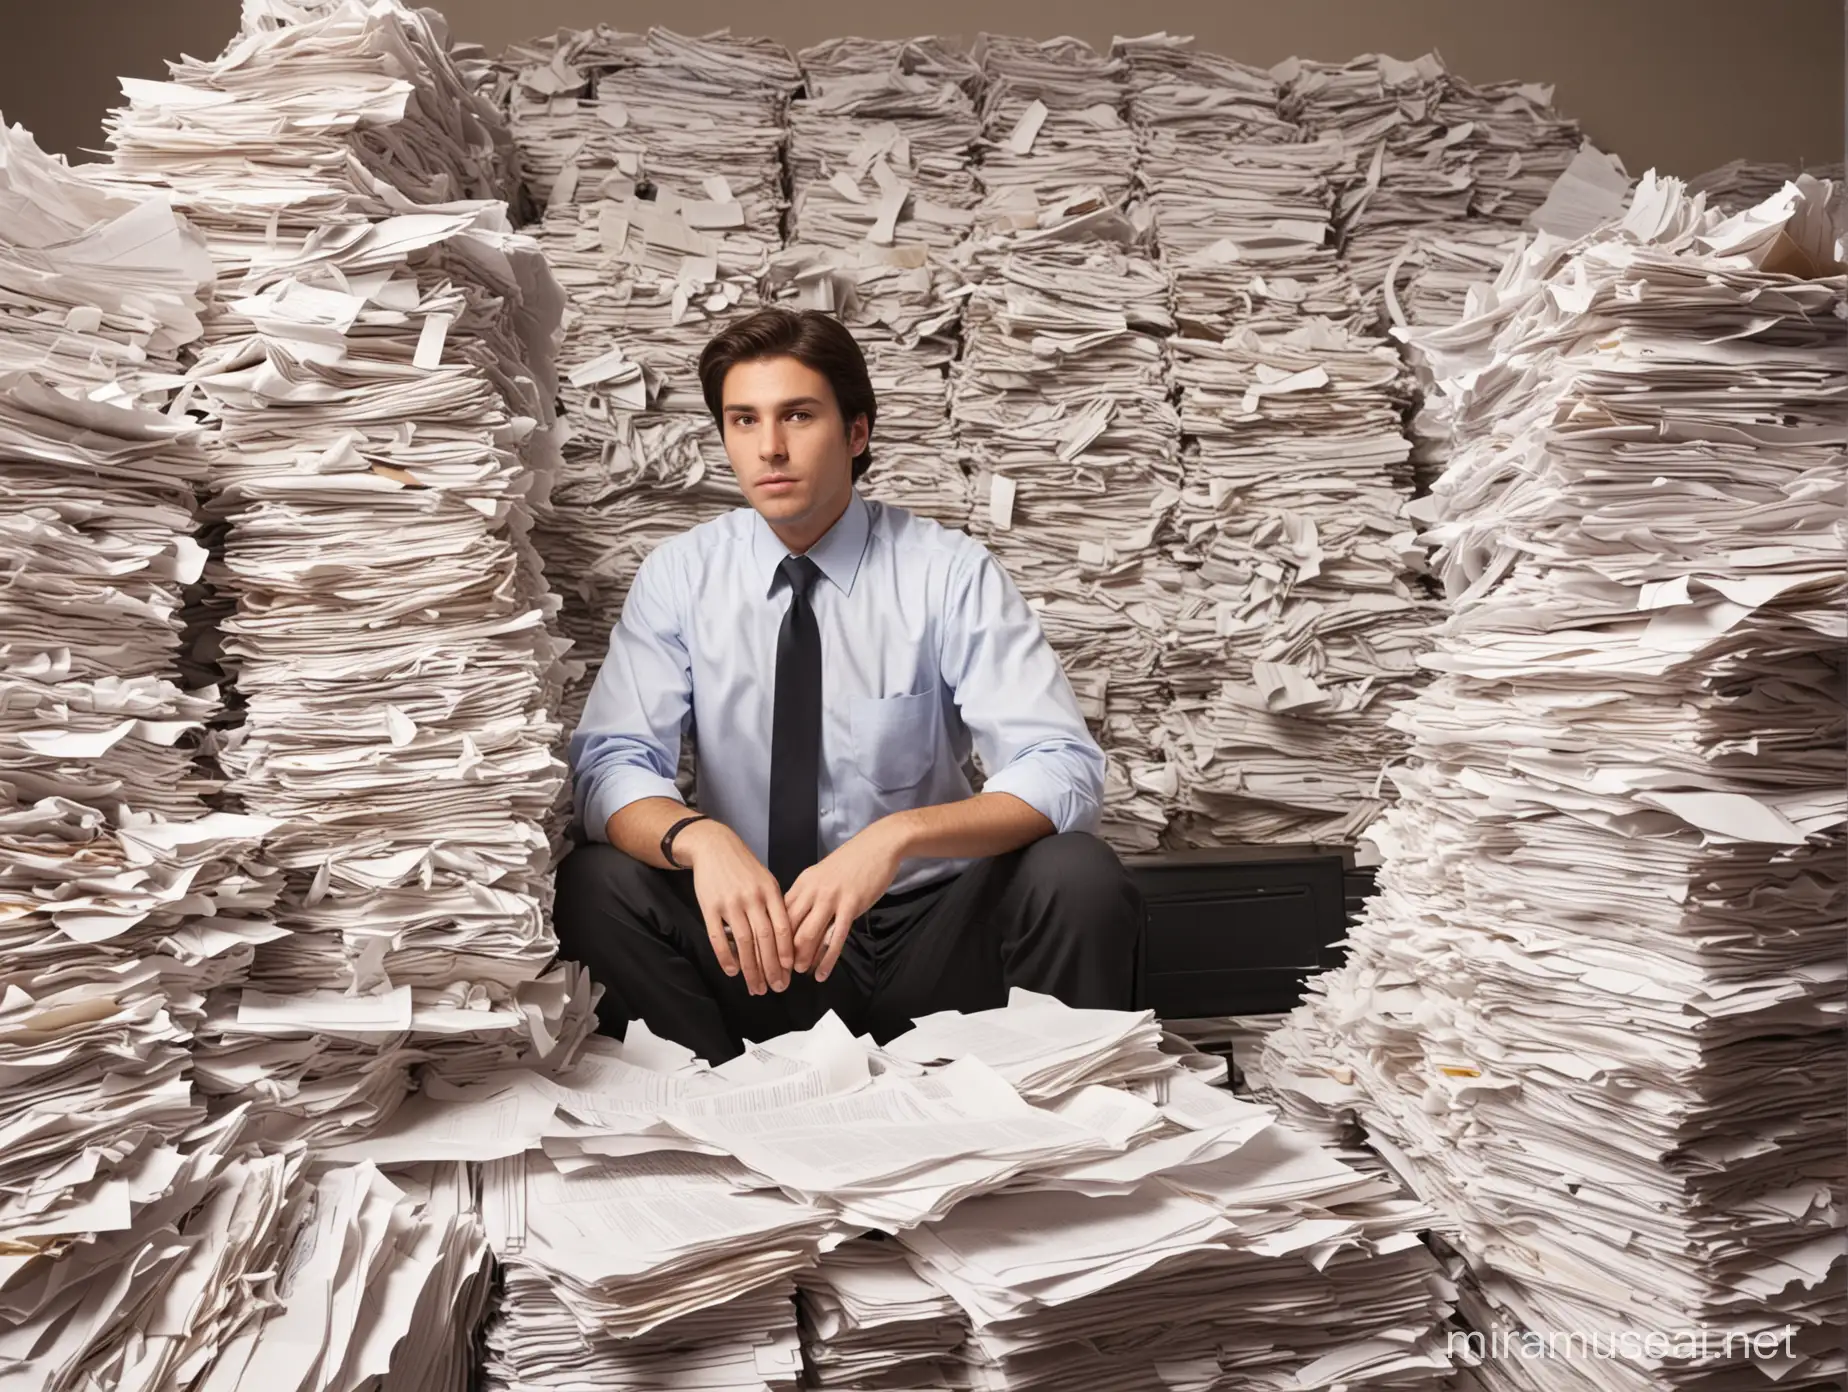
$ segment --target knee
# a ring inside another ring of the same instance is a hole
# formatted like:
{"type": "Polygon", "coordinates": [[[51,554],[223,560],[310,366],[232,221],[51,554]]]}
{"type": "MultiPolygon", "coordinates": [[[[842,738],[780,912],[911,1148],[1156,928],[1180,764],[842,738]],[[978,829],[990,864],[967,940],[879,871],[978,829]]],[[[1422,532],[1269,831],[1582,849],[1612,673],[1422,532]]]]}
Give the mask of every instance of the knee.
{"type": "Polygon", "coordinates": [[[1102,937],[1134,940],[1141,932],[1142,900],[1133,880],[1111,847],[1092,835],[1074,832],[1048,837],[1027,848],[1021,865],[1034,893],[1050,899],[1061,921],[1102,937]]]}

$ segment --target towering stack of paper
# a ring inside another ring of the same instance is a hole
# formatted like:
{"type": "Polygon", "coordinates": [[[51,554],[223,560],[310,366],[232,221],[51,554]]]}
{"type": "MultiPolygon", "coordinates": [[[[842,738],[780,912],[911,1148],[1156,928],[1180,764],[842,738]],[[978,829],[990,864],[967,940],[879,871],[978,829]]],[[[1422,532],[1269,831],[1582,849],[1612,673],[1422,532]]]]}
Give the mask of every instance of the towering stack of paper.
{"type": "Polygon", "coordinates": [[[981,72],[968,55],[936,38],[886,41],[842,39],[804,51],[800,57],[807,96],[790,104],[789,166],[793,195],[788,250],[773,259],[767,292],[781,304],[832,312],[850,327],[867,357],[879,408],[872,449],[876,467],[865,477],[864,492],[955,527],[967,527],[970,509],[969,479],[959,460],[949,424],[947,371],[956,354],[959,304],[945,293],[955,285],[940,254],[969,234],[979,193],[970,157],[981,128],[974,103],[981,72]]]}
{"type": "Polygon", "coordinates": [[[974,527],[1026,595],[1063,660],[1084,711],[1116,768],[1105,811],[1105,835],[1123,849],[1152,849],[1165,821],[1163,803],[1171,789],[1160,763],[1157,716],[1168,698],[1158,670],[1159,647],[1180,603],[1181,573],[1160,544],[1180,489],[1180,422],[1168,398],[1164,338],[1173,328],[1166,277],[1151,255],[1145,220],[1108,205],[1096,189],[1047,208],[1037,225],[1001,230],[967,244],[954,255],[966,283],[964,351],[953,371],[953,411],[959,445],[977,469],[974,527]]]}
{"type": "Polygon", "coordinates": [[[1185,594],[1159,662],[1174,695],[1166,738],[1176,780],[1170,840],[1190,844],[1348,835],[1378,807],[1375,782],[1390,750],[1379,707],[1393,679],[1410,671],[1416,625],[1386,616],[1414,601],[1393,534],[1410,484],[1397,420],[1404,396],[1396,352],[1354,332],[1364,317],[1348,266],[1334,248],[1335,196],[1355,178],[1356,138],[1336,127],[1307,140],[1288,109],[1302,103],[1299,64],[1267,74],[1161,34],[1117,44],[1134,76],[1130,112],[1143,150],[1138,179],[1147,193],[1164,266],[1174,281],[1180,333],[1169,343],[1171,377],[1180,403],[1185,488],[1172,550],[1185,569],[1185,594]]]}
{"type": "Polygon", "coordinates": [[[1383,308],[1381,291],[1395,257],[1429,225],[1463,219],[1469,211],[1473,188],[1468,126],[1448,126],[1440,111],[1447,73],[1433,53],[1410,62],[1371,53],[1344,64],[1289,59],[1272,70],[1284,87],[1282,110],[1313,140],[1334,140],[1352,152],[1336,194],[1335,221],[1343,257],[1371,316],[1378,318],[1383,308]]]}
{"type": "Polygon", "coordinates": [[[1447,71],[1441,75],[1435,115],[1447,127],[1446,159],[1467,162],[1472,183],[1466,218],[1431,223],[1405,242],[1386,278],[1387,312],[1395,321],[1429,325],[1454,321],[1462,312],[1467,287],[1492,279],[1579,150],[1581,138],[1576,122],[1561,118],[1554,109],[1550,85],[1506,81],[1477,87],[1447,71]]]}
{"type": "Polygon", "coordinates": [[[953,254],[964,284],[964,351],[952,374],[952,409],[959,445],[976,476],[973,525],[1034,606],[1112,763],[1102,833],[1123,849],[1152,849],[1164,824],[1169,780],[1158,759],[1159,733],[1149,716],[1167,702],[1155,661],[1182,578],[1158,545],[1180,483],[1178,419],[1168,401],[1163,342],[1174,328],[1168,279],[1154,259],[1147,213],[1126,206],[1134,160],[1134,134],[1124,118],[1126,64],[1067,38],[1040,44],[985,35],[978,47],[985,77],[981,232],[953,254]]]}
{"type": "Polygon", "coordinates": [[[285,935],[258,948],[249,991],[216,994],[199,1043],[199,1078],[209,1092],[262,1100],[276,1130],[317,1137],[376,1122],[403,1096],[414,1064],[446,1058],[465,1071],[559,1049],[585,1028],[586,1001],[569,999],[563,974],[541,981],[556,948],[547,916],[564,772],[553,754],[564,671],[552,597],[529,537],[553,470],[551,351],[563,300],[534,243],[509,231],[497,187],[496,112],[463,84],[430,13],[347,0],[297,5],[250,0],[241,33],[218,59],[175,62],[168,83],[124,81],[130,104],[112,118],[113,179],[164,186],[206,232],[219,273],[220,301],[180,399],[206,419],[213,515],[227,525],[221,579],[237,601],[222,644],[245,715],[220,754],[233,794],[247,811],[278,822],[264,856],[286,876],[274,919],[285,935]]]}
{"type": "Polygon", "coordinates": [[[199,579],[206,553],[194,539],[197,489],[209,471],[194,424],[167,406],[181,353],[197,338],[214,276],[203,241],[161,193],[107,190],[84,181],[17,127],[0,129],[0,707],[0,1377],[26,1388],[74,1387],[86,1368],[104,1385],[122,1365],[138,1300],[157,1290],[180,1253],[163,1241],[162,1226],[187,1210],[166,1201],[211,1177],[188,1048],[210,990],[244,979],[256,945],[276,933],[264,914],[278,885],[256,850],[271,821],[210,810],[217,786],[194,761],[204,728],[221,706],[217,689],[188,689],[180,669],[183,593],[199,579]]]}
{"type": "Polygon", "coordinates": [[[1294,328],[1311,316],[1358,326],[1362,312],[1358,293],[1337,254],[1333,228],[1335,193],[1352,175],[1356,151],[1336,133],[1312,141],[1280,108],[1283,87],[1273,74],[1192,47],[1191,41],[1160,34],[1116,43],[1131,72],[1128,111],[1139,141],[1138,185],[1154,215],[1162,263],[1172,278],[1177,316],[1182,334],[1214,340],[1245,327],[1266,333],[1294,328]]]}
{"type": "MultiPolygon", "coordinates": [[[[1409,333],[1455,401],[1457,453],[1427,506],[1436,565],[1455,608],[1428,663],[1440,675],[1399,718],[1416,743],[1397,805],[1371,833],[1387,860],[1344,967],[1322,978],[1290,1024],[1270,1037],[1264,1071],[1286,1096],[1338,1069],[1351,1072],[1372,1137],[1416,1189],[1450,1214],[1486,1297],[1535,1332],[1602,1335],[1614,1357],[1547,1363],[1548,1388],[1741,1386],[1761,1375],[1787,1386],[1834,1386],[1843,1375],[1842,1144],[1845,993],[1839,929],[1846,910],[1843,646],[1842,317],[1848,313],[1845,224],[1827,186],[1805,178],[1755,209],[1724,218],[1674,182],[1647,175],[1621,222],[1570,245],[1543,238],[1459,326],[1409,333]]],[[[1512,1365],[1491,1386],[1526,1386],[1512,1365]]]]}
{"type": "Polygon", "coordinates": [[[1383,806],[1382,770],[1403,742],[1387,725],[1390,701],[1407,693],[1431,618],[1410,577],[1411,535],[1400,513],[1411,494],[1400,417],[1404,402],[1404,367],[1394,349],[1319,321],[1273,336],[1244,330],[1219,343],[1180,337],[1172,345],[1184,427],[1191,438],[1186,496],[1181,515],[1188,553],[1201,562],[1184,617],[1185,641],[1167,657],[1177,697],[1168,723],[1183,776],[1178,836],[1190,842],[1348,840],[1383,806]]]}
{"type": "Polygon", "coordinates": [[[636,36],[597,28],[511,54],[510,120],[544,220],[536,233],[571,302],[560,356],[561,394],[570,435],[554,518],[541,533],[540,546],[565,597],[565,629],[584,668],[572,687],[564,717],[575,721],[640,558],[664,537],[721,514],[741,501],[697,379],[697,355],[717,329],[761,306],[760,281],[769,253],[782,245],[784,108],[801,78],[788,52],[771,43],[719,35],[695,39],[658,29],[636,36]]]}
{"type": "Polygon", "coordinates": [[[969,235],[980,194],[970,155],[983,130],[975,103],[981,92],[982,68],[965,52],[940,38],[925,37],[905,40],[838,39],[802,51],[798,56],[806,95],[790,105],[788,159],[792,196],[789,242],[838,247],[951,247],[969,235]]]}
{"type": "Polygon", "coordinates": [[[1067,37],[1042,41],[983,33],[971,50],[983,73],[978,181],[983,191],[983,221],[1010,212],[1032,219],[1041,208],[1097,192],[1108,205],[1120,206],[1132,193],[1136,145],[1133,131],[1124,114],[1128,72],[1125,62],[1115,54],[1101,55],[1084,42],[1067,37]]]}

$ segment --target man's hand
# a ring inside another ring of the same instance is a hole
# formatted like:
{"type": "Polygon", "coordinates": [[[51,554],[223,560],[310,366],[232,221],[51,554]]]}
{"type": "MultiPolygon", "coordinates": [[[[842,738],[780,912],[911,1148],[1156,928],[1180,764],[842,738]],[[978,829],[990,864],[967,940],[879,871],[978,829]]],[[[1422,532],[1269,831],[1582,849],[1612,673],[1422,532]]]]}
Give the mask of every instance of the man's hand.
{"type": "Polygon", "coordinates": [[[903,857],[903,839],[889,820],[872,824],[797,878],[787,897],[788,916],[794,927],[794,969],[804,973],[814,966],[816,981],[825,981],[837,962],[853,923],[885,894],[896,877],[903,857]]]}
{"type": "Polygon", "coordinates": [[[676,858],[692,869],[695,891],[714,953],[727,975],[743,974],[752,995],[762,995],[767,989],[781,992],[787,988],[794,959],[794,934],[777,880],[733,831],[719,822],[707,820],[693,824],[681,833],[675,844],[676,858]]]}

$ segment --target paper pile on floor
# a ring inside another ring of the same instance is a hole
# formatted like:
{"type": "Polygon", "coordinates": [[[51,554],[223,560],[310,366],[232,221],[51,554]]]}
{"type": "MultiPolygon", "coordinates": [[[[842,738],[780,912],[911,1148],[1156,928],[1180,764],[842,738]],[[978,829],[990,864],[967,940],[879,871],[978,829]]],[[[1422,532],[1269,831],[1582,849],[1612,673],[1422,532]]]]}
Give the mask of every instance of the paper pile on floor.
{"type": "Polygon", "coordinates": [[[217,752],[239,805],[276,823],[262,854],[286,879],[273,916],[281,935],[258,948],[249,991],[216,993],[198,1047],[200,1082],[215,1095],[261,1100],[275,1131],[318,1137],[372,1124],[396,1106],[416,1065],[438,1059],[464,1072],[561,1050],[588,1026],[574,968],[545,973],[556,948],[547,919],[564,772],[553,753],[564,670],[550,594],[529,536],[553,471],[551,343],[563,301],[534,242],[508,230],[493,109],[468,90],[430,13],[345,2],[295,7],[250,0],[243,31],[219,59],[179,61],[168,83],[124,81],[129,104],[111,118],[112,181],[164,186],[205,234],[219,273],[219,299],[177,402],[205,420],[211,514],[222,526],[222,559],[207,574],[236,605],[222,624],[224,657],[244,714],[217,752]],[[386,51],[397,77],[376,72],[386,51]]]}
{"type": "Polygon", "coordinates": [[[756,1389],[796,1385],[798,1304],[810,1385],[946,1366],[956,1386],[1140,1386],[1183,1367],[1185,1384],[1207,1388],[1261,1376],[1269,1386],[1419,1387],[1448,1366],[1433,1330],[1446,1314],[1449,1287],[1415,1233],[1431,1216],[1390,1181],[1356,1172],[1257,1106],[1216,1087],[1224,1066],[1165,1036],[1147,1014],[1076,1010],[1018,990],[1003,1010],[932,1016],[882,1050],[834,1020],[758,1045],[715,1071],[635,1025],[624,1043],[594,1040],[574,1070],[554,1079],[515,1069],[461,1088],[438,1084],[374,1135],[326,1153],[340,1162],[485,1159],[483,1218],[508,1280],[487,1335],[489,1386],[650,1388],[683,1383],[756,1389]]]}
{"type": "MultiPolygon", "coordinates": [[[[1436,566],[1455,608],[1428,663],[1440,675],[1399,718],[1415,745],[1397,805],[1369,834],[1385,854],[1379,889],[1353,932],[1351,956],[1269,1040],[1262,1071],[1281,1101],[1304,1114],[1356,1106],[1377,1149],[1448,1219],[1476,1278],[1471,1300],[1540,1333],[1706,1330],[1707,1344],[1543,1365],[1550,1389],[1837,1384],[1844,1373],[1843,1114],[1845,845],[1842,526],[1840,322],[1848,310],[1843,219],[1828,187],[1805,179],[1759,207],[1724,218],[1672,181],[1646,175],[1621,222],[1570,245],[1543,237],[1460,325],[1409,334],[1453,402],[1456,456],[1427,505],[1436,566]],[[1748,1358],[1725,1336],[1767,1336],[1748,1358]]],[[[1536,1387],[1534,1366],[1515,1358],[1480,1369],[1483,1387],[1536,1387]]]]}
{"type": "Polygon", "coordinates": [[[599,28],[520,48],[506,58],[510,124],[544,221],[534,231],[569,300],[558,370],[569,435],[552,518],[538,535],[550,574],[565,597],[564,628],[581,666],[561,715],[574,724],[639,561],[660,540],[739,505],[741,500],[697,379],[697,355],[715,331],[759,307],[766,256],[781,245],[784,109],[800,77],[788,52],[765,40],[684,37],[659,28],[637,36],[599,28]]]}

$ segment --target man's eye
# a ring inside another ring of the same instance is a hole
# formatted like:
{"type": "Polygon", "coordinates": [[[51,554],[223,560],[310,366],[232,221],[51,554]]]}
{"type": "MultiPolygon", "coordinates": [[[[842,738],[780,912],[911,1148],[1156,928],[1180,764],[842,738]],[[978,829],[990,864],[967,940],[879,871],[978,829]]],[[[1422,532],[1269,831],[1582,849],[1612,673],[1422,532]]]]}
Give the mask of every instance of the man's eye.
{"type": "Polygon", "coordinates": [[[810,418],[810,413],[803,411],[796,411],[789,414],[792,420],[800,420],[805,421],[810,418]]]}
{"type": "Polygon", "coordinates": [[[736,416],[732,418],[732,423],[737,426],[747,426],[752,423],[753,418],[746,416],[736,416]]]}

